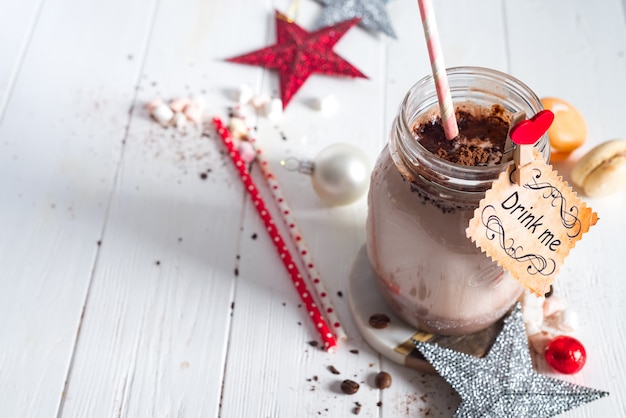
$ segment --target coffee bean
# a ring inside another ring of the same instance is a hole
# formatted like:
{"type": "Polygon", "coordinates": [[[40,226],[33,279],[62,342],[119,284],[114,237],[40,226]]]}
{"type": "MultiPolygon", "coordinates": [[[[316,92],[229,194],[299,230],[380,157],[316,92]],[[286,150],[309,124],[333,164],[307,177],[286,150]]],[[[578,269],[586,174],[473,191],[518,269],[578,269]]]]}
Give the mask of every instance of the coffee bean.
{"type": "Polygon", "coordinates": [[[377,313],[370,316],[369,321],[370,326],[377,329],[381,329],[385,328],[389,325],[390,321],[390,318],[385,314],[381,313],[377,313]]]}
{"type": "Polygon", "coordinates": [[[341,384],[341,390],[346,394],[355,394],[359,389],[359,385],[358,383],[348,379],[345,379],[341,384]]]}
{"type": "Polygon", "coordinates": [[[392,380],[391,375],[386,372],[382,371],[376,375],[375,380],[375,384],[378,389],[385,389],[390,387],[392,382],[392,380]]]}

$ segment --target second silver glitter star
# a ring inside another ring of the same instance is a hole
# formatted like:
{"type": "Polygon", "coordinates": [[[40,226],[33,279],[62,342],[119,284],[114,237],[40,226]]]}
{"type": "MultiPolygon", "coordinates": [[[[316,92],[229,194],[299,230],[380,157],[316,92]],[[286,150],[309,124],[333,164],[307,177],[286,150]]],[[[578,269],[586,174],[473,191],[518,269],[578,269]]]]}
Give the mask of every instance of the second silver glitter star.
{"type": "Polygon", "coordinates": [[[487,355],[483,359],[432,344],[414,341],[417,348],[439,373],[459,394],[462,400],[454,417],[551,417],[608,395],[606,392],[581,386],[542,375],[533,371],[520,303],[505,320],[503,328],[487,355]]]}
{"type": "Polygon", "coordinates": [[[359,25],[371,31],[382,32],[396,39],[396,36],[385,8],[385,5],[388,0],[316,0],[325,6],[319,19],[317,20],[316,27],[320,28],[333,25],[339,22],[355,18],[360,18],[359,25]]]}

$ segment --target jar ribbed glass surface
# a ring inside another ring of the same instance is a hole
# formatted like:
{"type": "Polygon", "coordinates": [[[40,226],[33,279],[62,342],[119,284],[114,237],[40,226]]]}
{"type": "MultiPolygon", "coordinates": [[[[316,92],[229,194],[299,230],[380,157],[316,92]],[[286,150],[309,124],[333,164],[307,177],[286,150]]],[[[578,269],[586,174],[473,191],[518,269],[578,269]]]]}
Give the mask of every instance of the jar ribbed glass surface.
{"type": "MultiPolygon", "coordinates": [[[[465,229],[484,194],[508,163],[489,166],[469,167],[451,163],[426,150],[414,137],[412,130],[416,122],[428,120],[438,113],[437,97],[432,77],[428,76],[416,83],[406,95],[394,120],[389,143],[379,155],[372,174],[368,199],[367,250],[370,262],[378,277],[378,287],[394,311],[407,322],[423,330],[446,335],[457,335],[475,332],[490,326],[507,312],[523,291],[521,285],[499,266],[478,249],[466,236],[465,229]]],[[[510,115],[522,110],[530,117],[542,109],[540,101],[528,87],[509,75],[485,68],[471,67],[448,68],[448,77],[454,103],[466,102],[487,108],[499,103],[510,115]]],[[[548,161],[549,151],[547,134],[535,146],[548,161]]]]}

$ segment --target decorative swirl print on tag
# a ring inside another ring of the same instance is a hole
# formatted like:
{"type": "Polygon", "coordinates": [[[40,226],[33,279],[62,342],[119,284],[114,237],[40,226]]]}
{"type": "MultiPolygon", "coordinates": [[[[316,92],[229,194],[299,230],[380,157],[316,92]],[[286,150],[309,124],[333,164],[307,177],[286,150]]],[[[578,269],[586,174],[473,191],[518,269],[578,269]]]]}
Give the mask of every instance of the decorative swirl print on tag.
{"type": "Polygon", "coordinates": [[[534,168],[532,177],[533,183],[527,183],[523,186],[531,190],[544,190],[542,197],[546,199],[552,198],[551,207],[559,207],[562,224],[568,231],[567,234],[571,239],[579,235],[582,228],[581,220],[578,218],[579,208],[575,205],[569,206],[565,197],[558,187],[547,181],[541,182],[536,181],[542,177],[542,171],[538,168],[534,168]]]}
{"type": "Polygon", "coordinates": [[[532,275],[539,274],[544,276],[548,276],[554,273],[557,265],[555,260],[551,258],[546,258],[539,254],[529,253],[524,255],[524,247],[520,245],[516,245],[515,239],[506,236],[505,228],[493,205],[487,205],[482,210],[481,220],[486,229],[485,230],[486,238],[491,241],[496,240],[504,253],[512,259],[520,263],[528,263],[526,270],[528,274],[532,275]]]}
{"type": "Polygon", "coordinates": [[[466,235],[487,255],[505,269],[529,290],[539,296],[547,292],[570,250],[588,229],[597,222],[598,217],[542,158],[534,147],[535,142],[544,135],[554,119],[554,114],[547,109],[539,112],[530,119],[515,123],[509,132],[510,139],[516,145],[513,155],[513,164],[504,171],[485,194],[468,225],[466,235]]]}

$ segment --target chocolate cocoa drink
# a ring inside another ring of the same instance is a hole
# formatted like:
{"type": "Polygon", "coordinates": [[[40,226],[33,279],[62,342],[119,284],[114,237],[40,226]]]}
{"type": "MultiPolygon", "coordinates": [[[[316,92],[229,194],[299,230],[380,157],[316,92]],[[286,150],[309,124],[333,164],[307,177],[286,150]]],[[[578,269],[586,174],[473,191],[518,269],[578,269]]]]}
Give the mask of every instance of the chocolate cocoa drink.
{"type": "MultiPolygon", "coordinates": [[[[390,141],[380,154],[372,174],[368,202],[367,237],[366,246],[371,266],[377,274],[377,287],[397,315],[421,330],[446,335],[469,334],[486,328],[503,316],[513,305],[522,292],[522,286],[496,263],[478,249],[466,236],[466,228],[485,192],[509,163],[503,160],[506,136],[511,115],[522,110],[530,116],[541,110],[540,101],[530,89],[517,80],[503,73],[481,68],[466,67],[447,70],[460,133],[454,140],[446,140],[439,122],[436,94],[431,76],[421,80],[407,94],[394,121],[390,141]]],[[[536,146],[545,159],[550,156],[545,135],[536,146]]]]}
{"type": "Polygon", "coordinates": [[[505,150],[506,137],[510,123],[510,116],[501,105],[495,104],[490,108],[483,108],[467,103],[455,105],[455,114],[460,135],[451,140],[446,139],[440,117],[434,115],[418,121],[413,127],[412,132],[418,142],[430,152],[445,160],[464,166],[481,166],[492,165],[501,163],[505,150]]]}

